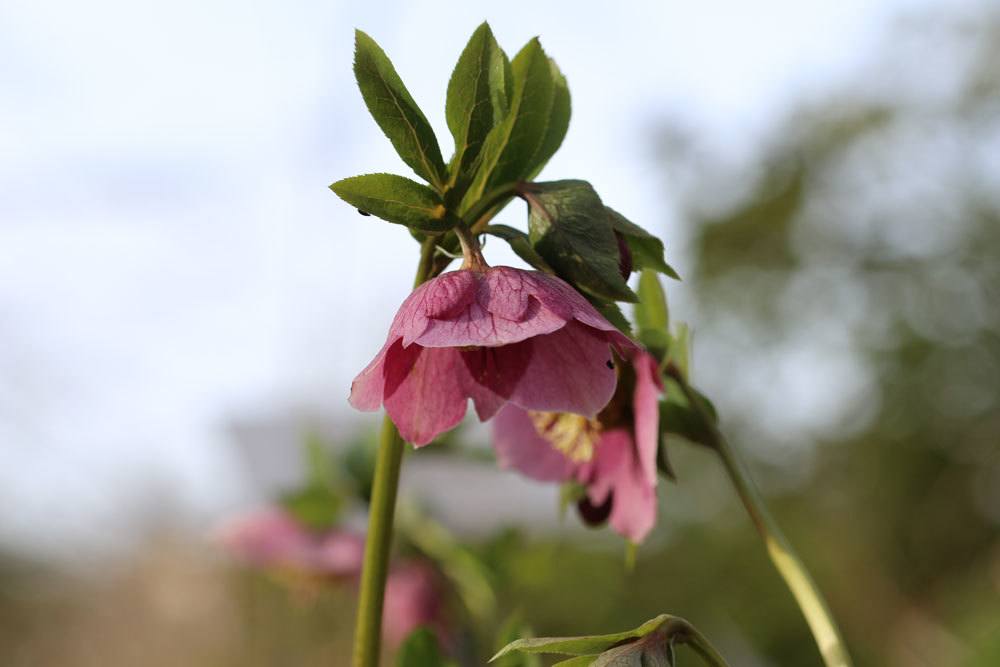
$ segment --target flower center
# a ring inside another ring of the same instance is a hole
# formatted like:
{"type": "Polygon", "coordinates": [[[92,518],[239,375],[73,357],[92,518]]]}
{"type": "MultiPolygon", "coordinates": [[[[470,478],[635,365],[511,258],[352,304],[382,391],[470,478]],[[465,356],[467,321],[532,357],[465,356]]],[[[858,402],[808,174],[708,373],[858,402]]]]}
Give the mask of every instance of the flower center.
{"type": "Polygon", "coordinates": [[[550,442],[554,448],[562,453],[573,463],[584,463],[592,460],[601,432],[601,424],[596,420],[589,419],[583,416],[569,413],[527,411],[538,434],[550,442]]]}

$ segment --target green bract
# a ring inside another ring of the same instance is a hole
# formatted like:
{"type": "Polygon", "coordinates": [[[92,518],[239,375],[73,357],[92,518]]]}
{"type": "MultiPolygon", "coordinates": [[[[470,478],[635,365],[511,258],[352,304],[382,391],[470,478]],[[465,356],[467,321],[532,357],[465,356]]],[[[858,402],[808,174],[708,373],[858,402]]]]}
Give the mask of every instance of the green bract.
{"type": "Polygon", "coordinates": [[[520,258],[537,270],[557,275],[585,294],[599,311],[626,333],[632,329],[614,302],[638,300],[626,282],[631,267],[654,270],[676,278],[674,270],[663,260],[663,242],[605,205],[586,181],[531,182],[562,144],[570,124],[571,100],[565,76],[534,37],[510,60],[500,47],[487,22],[476,29],[459,57],[448,83],[445,116],[456,149],[446,164],[429,121],[414,101],[386,54],[367,33],[356,31],[355,77],[368,109],[401,158],[427,185],[393,174],[379,173],[345,178],[331,185],[333,192],[360,211],[406,227],[420,243],[434,236],[432,261],[440,272],[460,250],[454,228],[467,226],[474,235],[489,234],[506,241],[520,258]],[[528,232],[505,225],[489,225],[490,220],[517,195],[529,204],[528,232]]]}
{"type": "Polygon", "coordinates": [[[371,37],[358,29],[356,33],[356,48],[354,70],[359,88],[369,110],[400,156],[417,174],[435,186],[439,186],[446,181],[446,170],[436,138],[428,121],[407,90],[387,56],[371,37]]]}
{"type": "Polygon", "coordinates": [[[387,221],[408,226],[412,229],[435,232],[447,231],[457,223],[449,214],[439,194],[433,189],[401,176],[383,173],[363,175],[344,179],[330,186],[337,195],[364,213],[369,213],[387,221]]]}
{"type": "Polygon", "coordinates": [[[595,296],[609,300],[636,301],[637,297],[629,288],[621,274],[618,243],[605,214],[605,208],[600,198],[588,182],[575,180],[526,184],[522,192],[529,206],[529,235],[535,248],[563,278],[595,296]]]}

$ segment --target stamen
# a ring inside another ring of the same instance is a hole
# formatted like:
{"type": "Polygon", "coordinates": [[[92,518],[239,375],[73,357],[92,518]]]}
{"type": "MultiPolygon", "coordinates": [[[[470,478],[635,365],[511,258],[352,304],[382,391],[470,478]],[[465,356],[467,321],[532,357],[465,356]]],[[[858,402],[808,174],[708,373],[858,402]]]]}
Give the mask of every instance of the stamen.
{"type": "Polygon", "coordinates": [[[549,441],[555,449],[561,452],[573,463],[584,463],[592,460],[601,432],[601,423],[577,414],[527,411],[539,435],[549,441]]]}

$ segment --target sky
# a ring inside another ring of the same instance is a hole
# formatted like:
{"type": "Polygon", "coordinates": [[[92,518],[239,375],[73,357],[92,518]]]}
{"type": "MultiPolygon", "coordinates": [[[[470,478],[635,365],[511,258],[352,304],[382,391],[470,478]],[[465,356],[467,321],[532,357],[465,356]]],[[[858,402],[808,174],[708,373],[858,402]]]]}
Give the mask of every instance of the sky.
{"type": "MultiPolygon", "coordinates": [[[[354,27],[364,29],[383,46],[449,152],[443,109],[448,76],[468,36],[485,17],[509,54],[536,34],[568,78],[574,106],[570,132],[541,177],[590,179],[606,202],[666,239],[670,261],[684,274],[684,223],[675,213],[649,136],[662,122],[678,123],[735,161],[749,154],[791,102],[853,74],[901,9],[919,5],[915,0],[799,2],[522,2],[252,3],[218,0],[159,3],[102,0],[86,3],[8,0],[0,8],[0,424],[0,547],[48,555],[128,545],[139,517],[154,509],[206,522],[253,496],[240,474],[230,424],[308,412],[351,427],[359,421],[345,402],[351,379],[378,349],[396,307],[409,290],[417,248],[404,229],[359,216],[326,189],[333,180],[376,170],[410,175],[365,110],[351,73],[354,27]]],[[[492,263],[512,262],[511,254],[494,242],[485,252],[492,263]]],[[[525,212],[513,204],[501,221],[522,226],[525,212]]]]}

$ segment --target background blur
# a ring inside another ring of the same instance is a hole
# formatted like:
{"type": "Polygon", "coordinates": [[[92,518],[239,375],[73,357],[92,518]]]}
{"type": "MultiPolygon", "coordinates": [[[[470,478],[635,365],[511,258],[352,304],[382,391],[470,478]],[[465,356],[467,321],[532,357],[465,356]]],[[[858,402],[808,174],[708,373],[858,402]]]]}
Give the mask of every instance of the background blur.
{"type": "MultiPolygon", "coordinates": [[[[13,2],[0,5],[0,661],[6,665],[340,665],[351,635],[350,592],[293,594],[236,573],[211,538],[219,522],[297,482],[303,434],[317,430],[334,446],[364,435],[377,418],[350,412],[345,399],[351,378],[373,355],[410,283],[417,248],[404,230],[358,215],[325,189],[335,179],[371,171],[407,172],[364,108],[351,71],[354,26],[378,39],[446,144],[443,102],[450,69],[475,26],[486,17],[509,54],[537,33],[568,78],[574,105],[569,135],[542,178],[588,178],[605,201],[661,236],[685,282],[668,285],[673,317],[695,330],[694,379],[719,406],[726,430],[746,454],[779,519],[825,590],[861,665],[1000,665],[1000,12],[992,2],[845,1],[563,4],[512,2],[490,8],[435,2],[384,3],[66,2],[13,2]]],[[[679,442],[670,452],[680,481],[661,489],[662,519],[630,575],[623,570],[621,541],[557,518],[556,491],[480,465],[413,455],[404,470],[407,497],[424,504],[495,566],[504,606],[517,607],[540,635],[614,631],[667,611],[691,619],[737,665],[818,665],[809,634],[712,457],[679,442]]],[[[495,242],[485,250],[492,263],[516,262],[495,242]]],[[[523,207],[514,204],[501,221],[523,226],[523,207]]]]}

